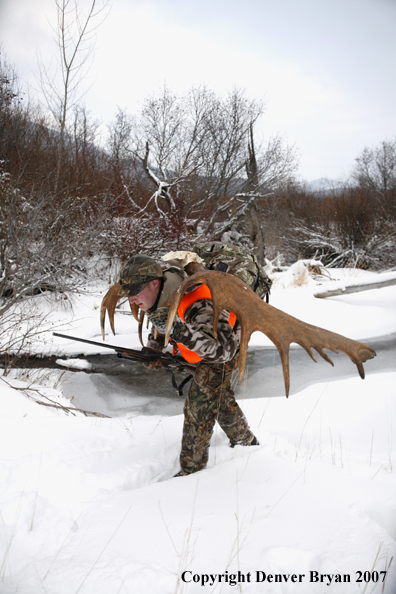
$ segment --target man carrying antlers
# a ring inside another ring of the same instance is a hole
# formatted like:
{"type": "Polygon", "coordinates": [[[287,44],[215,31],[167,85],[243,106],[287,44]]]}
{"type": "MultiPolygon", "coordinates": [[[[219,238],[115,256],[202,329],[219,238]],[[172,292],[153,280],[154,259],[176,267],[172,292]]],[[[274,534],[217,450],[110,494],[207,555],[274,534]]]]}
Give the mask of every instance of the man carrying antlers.
{"type": "Polygon", "coordinates": [[[289,352],[291,343],[299,344],[315,362],[314,349],[323,359],[334,365],[326,351],[345,353],[356,366],[361,379],[365,377],[363,363],[377,355],[369,345],[297,319],[264,302],[260,276],[248,275],[249,264],[242,272],[243,280],[237,276],[239,266],[229,266],[230,262],[219,262],[225,266],[204,268],[198,254],[187,252],[176,252],[163,257],[169,264],[173,261],[178,268],[169,268],[163,272],[161,266],[153,259],[143,255],[131,258],[122,269],[120,282],[111,287],[103,299],[100,313],[103,339],[106,310],[109,315],[111,327],[114,333],[114,313],[117,302],[123,296],[128,296],[132,312],[139,321],[140,338],[144,314],[152,321],[155,332],[149,336],[149,347],[161,350],[170,342],[188,362],[197,364],[195,376],[185,406],[185,419],[182,444],[180,475],[190,474],[203,468],[207,465],[209,444],[216,419],[229,437],[231,445],[254,445],[258,444],[235,400],[231,385],[232,370],[239,366],[239,384],[243,378],[249,341],[253,332],[262,331],[275,345],[281,358],[286,397],[290,388],[289,352]],[[189,277],[184,279],[184,271],[189,277]]]}
{"type": "MultiPolygon", "coordinates": [[[[176,476],[188,475],[203,469],[207,465],[210,442],[216,420],[229,438],[231,447],[238,445],[258,445],[258,440],[251,431],[244,415],[237,403],[231,385],[232,372],[238,365],[240,337],[240,327],[234,315],[227,311],[222,311],[219,318],[216,339],[213,328],[213,305],[210,292],[206,285],[199,285],[184,296],[178,308],[178,315],[171,331],[171,344],[188,362],[197,364],[196,370],[184,408],[184,422],[180,462],[181,470],[176,476]]],[[[138,255],[129,259],[121,271],[119,297],[128,297],[130,303],[145,311],[157,332],[150,332],[147,347],[160,351],[164,349],[164,338],[169,308],[162,305],[184,280],[183,274],[179,269],[171,268],[164,271],[154,259],[144,255],[138,255]]]]}

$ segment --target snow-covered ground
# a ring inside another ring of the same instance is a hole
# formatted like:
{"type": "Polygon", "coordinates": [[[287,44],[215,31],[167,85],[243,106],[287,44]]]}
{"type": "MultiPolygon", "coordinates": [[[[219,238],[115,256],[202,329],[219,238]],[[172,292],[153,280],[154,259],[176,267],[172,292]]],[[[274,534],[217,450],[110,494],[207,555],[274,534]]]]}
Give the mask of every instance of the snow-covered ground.
{"type": "MultiPolygon", "coordinates": [[[[337,379],[337,364],[334,368],[334,381],[315,384],[288,398],[248,399],[239,401],[261,446],[229,449],[225,435],[217,428],[213,437],[208,468],[190,477],[172,478],[177,470],[183,419],[181,414],[167,417],[126,414],[111,418],[89,417],[39,405],[26,396],[71,406],[56,389],[30,385],[7,377],[0,380],[0,594],[86,594],[236,592],[276,594],[375,593],[396,591],[396,411],[396,371],[370,374],[370,360],[365,364],[366,378],[337,379]]],[[[278,275],[270,303],[304,320],[360,340],[396,332],[396,286],[322,300],[312,297],[320,283],[363,283],[377,280],[381,275],[356,271],[332,271],[333,279],[313,279],[297,268],[278,275]]],[[[61,307],[40,297],[39,306],[48,308],[47,322],[59,331],[99,340],[98,308],[105,286],[70,299],[61,307]]],[[[63,355],[98,352],[95,348],[53,338],[49,331],[35,345],[36,350],[63,355]]],[[[139,348],[133,318],[116,314],[117,335],[111,342],[139,348]]],[[[264,336],[254,334],[251,347],[269,344],[264,336]]],[[[307,374],[312,363],[307,356],[307,374]]]]}

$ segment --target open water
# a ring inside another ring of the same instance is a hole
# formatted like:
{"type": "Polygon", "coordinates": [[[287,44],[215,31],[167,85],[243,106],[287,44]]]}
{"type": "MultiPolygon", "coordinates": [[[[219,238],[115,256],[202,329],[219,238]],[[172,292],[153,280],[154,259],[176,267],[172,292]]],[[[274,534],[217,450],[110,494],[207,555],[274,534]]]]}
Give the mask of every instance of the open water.
{"type": "MultiPolygon", "coordinates": [[[[182,413],[185,397],[188,392],[189,384],[184,388],[184,397],[178,396],[171,382],[171,374],[163,369],[156,371],[148,370],[141,364],[120,359],[115,355],[96,355],[85,358],[91,363],[91,369],[89,373],[82,371],[75,372],[67,371],[62,375],[61,386],[63,394],[79,408],[113,416],[128,414],[134,415],[176,415],[182,413]]],[[[285,396],[282,368],[279,355],[275,347],[249,349],[245,377],[241,386],[237,385],[237,373],[235,377],[237,398],[265,398],[285,396]]],[[[357,375],[356,367],[344,353],[329,354],[334,363],[334,368],[318,355],[316,364],[300,347],[292,348],[290,354],[291,397],[309,385],[320,382],[333,381],[357,375]]],[[[391,335],[365,341],[377,351],[377,357],[363,364],[367,375],[396,369],[396,333],[391,335]]],[[[178,372],[176,378],[179,384],[186,375],[178,372]]]]}

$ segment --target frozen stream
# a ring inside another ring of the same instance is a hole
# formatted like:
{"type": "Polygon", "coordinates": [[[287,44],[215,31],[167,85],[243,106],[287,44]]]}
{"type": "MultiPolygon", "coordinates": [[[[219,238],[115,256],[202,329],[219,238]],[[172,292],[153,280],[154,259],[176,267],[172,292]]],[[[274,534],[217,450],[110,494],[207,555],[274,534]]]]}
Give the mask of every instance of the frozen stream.
{"type": "MultiPolygon", "coordinates": [[[[133,416],[142,415],[159,415],[168,416],[181,414],[183,410],[184,397],[178,397],[171,383],[171,374],[164,370],[152,371],[145,369],[143,365],[119,359],[116,355],[95,355],[85,357],[92,365],[90,373],[66,371],[63,375],[61,385],[64,396],[72,400],[76,407],[108,415],[112,417],[129,413],[133,416]]],[[[280,360],[277,350],[272,348],[255,348],[248,351],[246,378],[241,386],[236,388],[237,398],[263,398],[284,396],[284,385],[280,360]]],[[[329,354],[334,363],[334,369],[318,355],[316,365],[300,347],[291,349],[290,358],[291,396],[310,384],[353,377],[357,374],[356,366],[343,354],[329,354]]],[[[365,341],[377,351],[377,357],[365,364],[366,375],[395,369],[396,355],[396,333],[390,335],[365,341]]],[[[178,384],[186,375],[177,374],[178,384]]],[[[184,395],[188,394],[189,384],[184,389],[184,395]]]]}

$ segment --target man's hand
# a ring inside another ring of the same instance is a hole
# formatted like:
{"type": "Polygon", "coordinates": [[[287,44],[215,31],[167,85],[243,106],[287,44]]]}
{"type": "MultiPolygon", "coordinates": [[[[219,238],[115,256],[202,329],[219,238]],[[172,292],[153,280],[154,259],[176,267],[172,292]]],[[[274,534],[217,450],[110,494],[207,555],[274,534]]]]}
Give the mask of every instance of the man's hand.
{"type": "MultiPolygon", "coordinates": [[[[166,327],[169,310],[169,307],[160,307],[154,312],[150,314],[150,320],[160,333],[164,335],[166,331],[166,327]]],[[[171,337],[177,342],[181,339],[184,334],[186,326],[176,314],[171,333],[171,337]]]]}
{"type": "Polygon", "coordinates": [[[154,359],[156,360],[149,361],[144,363],[144,365],[147,369],[154,370],[156,371],[162,367],[162,364],[160,360],[158,359],[154,359]]]}
{"type": "Polygon", "coordinates": [[[165,307],[159,307],[154,312],[150,313],[150,320],[157,329],[160,334],[165,334],[166,330],[166,326],[169,310],[169,308],[165,307]]]}

